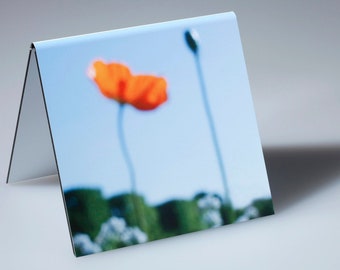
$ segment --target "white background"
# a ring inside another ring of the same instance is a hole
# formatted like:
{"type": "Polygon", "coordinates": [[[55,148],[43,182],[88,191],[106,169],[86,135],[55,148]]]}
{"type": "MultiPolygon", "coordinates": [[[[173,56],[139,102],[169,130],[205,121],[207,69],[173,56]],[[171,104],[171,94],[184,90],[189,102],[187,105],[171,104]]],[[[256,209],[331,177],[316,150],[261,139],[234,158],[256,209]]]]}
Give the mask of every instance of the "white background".
{"type": "Polygon", "coordinates": [[[340,105],[340,2],[336,0],[264,1],[205,1],[201,0],[173,1],[140,0],[136,1],[1,1],[0,6],[0,79],[0,269],[197,269],[340,269],[340,260],[338,256],[340,249],[340,127],[339,123],[340,105]],[[73,257],[62,199],[57,179],[53,178],[6,186],[5,181],[17,116],[30,43],[35,41],[202,15],[234,10],[237,14],[261,137],[265,151],[268,172],[274,200],[276,215],[241,224],[203,232],[77,259],[73,257]]]}

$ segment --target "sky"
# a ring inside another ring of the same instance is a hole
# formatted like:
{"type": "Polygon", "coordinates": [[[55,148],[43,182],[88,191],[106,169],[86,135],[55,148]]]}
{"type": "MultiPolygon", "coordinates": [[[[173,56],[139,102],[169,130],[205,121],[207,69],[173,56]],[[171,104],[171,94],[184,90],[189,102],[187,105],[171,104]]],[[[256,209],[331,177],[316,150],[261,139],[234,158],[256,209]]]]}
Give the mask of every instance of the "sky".
{"type": "Polygon", "coordinates": [[[140,111],[130,106],[125,106],[124,129],[126,140],[136,171],[137,192],[143,195],[150,204],[157,204],[173,198],[191,198],[198,192],[204,191],[224,194],[222,182],[206,114],[204,108],[193,54],[185,43],[184,32],[189,29],[195,29],[199,35],[199,46],[202,69],[225,168],[232,203],[237,207],[247,206],[255,198],[270,197],[270,192],[256,122],[239,33],[234,15],[230,13],[195,19],[189,19],[173,22],[35,43],[38,60],[47,108],[63,191],[83,187],[100,188],[106,197],[123,192],[130,192],[131,188],[127,167],[120,149],[117,131],[117,119],[118,103],[114,100],[104,97],[93,82],[86,75],[86,71],[94,60],[101,59],[107,62],[113,61],[126,64],[134,74],[147,74],[165,77],[167,81],[168,101],[153,111],[140,111]]]}

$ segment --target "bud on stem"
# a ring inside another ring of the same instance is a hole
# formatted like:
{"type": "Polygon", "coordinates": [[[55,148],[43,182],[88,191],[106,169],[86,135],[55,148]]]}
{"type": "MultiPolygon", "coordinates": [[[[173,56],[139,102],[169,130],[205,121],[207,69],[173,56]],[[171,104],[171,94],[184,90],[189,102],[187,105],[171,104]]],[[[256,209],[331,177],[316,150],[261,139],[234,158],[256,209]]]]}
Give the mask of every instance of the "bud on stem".
{"type": "Polygon", "coordinates": [[[197,54],[198,50],[198,45],[199,37],[198,33],[194,30],[187,30],[184,35],[185,35],[185,39],[189,48],[191,49],[194,54],[197,54]]]}

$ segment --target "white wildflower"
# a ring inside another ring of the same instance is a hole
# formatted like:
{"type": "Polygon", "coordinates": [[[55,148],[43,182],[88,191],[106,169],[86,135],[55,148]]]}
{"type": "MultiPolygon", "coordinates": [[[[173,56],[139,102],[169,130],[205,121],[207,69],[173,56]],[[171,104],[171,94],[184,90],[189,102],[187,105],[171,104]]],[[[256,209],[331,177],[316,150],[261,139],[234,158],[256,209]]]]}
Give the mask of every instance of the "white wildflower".
{"type": "Polygon", "coordinates": [[[236,221],[236,222],[240,222],[247,221],[251,219],[253,219],[259,217],[259,213],[260,214],[257,208],[253,206],[248,206],[245,210],[243,215],[239,217],[236,221]]]}
{"type": "Polygon", "coordinates": [[[147,242],[148,238],[146,234],[137,227],[129,227],[122,233],[121,237],[121,241],[125,244],[128,245],[139,244],[147,242]]]}
{"type": "Polygon", "coordinates": [[[219,198],[216,196],[212,194],[208,194],[200,198],[197,202],[197,204],[201,211],[202,215],[202,220],[209,228],[218,227],[222,225],[223,224],[223,220],[220,211],[221,206],[221,202],[219,198]]]}
{"type": "Polygon", "coordinates": [[[213,228],[218,227],[222,225],[223,225],[223,220],[219,211],[217,210],[207,210],[206,212],[205,210],[202,216],[203,221],[207,224],[209,228],[213,228]]]}
{"type": "Polygon", "coordinates": [[[99,252],[103,251],[102,250],[99,245],[91,241],[90,237],[86,234],[85,234],[80,233],[73,236],[73,240],[75,248],[82,254],[80,255],[87,255],[99,252]]]}
{"type": "Polygon", "coordinates": [[[259,217],[259,212],[257,208],[253,206],[250,206],[246,208],[245,215],[246,215],[250,218],[254,218],[259,217]]]}
{"type": "Polygon", "coordinates": [[[111,217],[110,219],[101,225],[101,227],[100,231],[95,240],[96,243],[102,246],[105,246],[105,244],[112,241],[116,242],[120,240],[120,238],[121,234],[125,231],[126,227],[126,223],[124,219],[123,218],[115,217],[111,217]]]}
{"type": "Polygon", "coordinates": [[[218,197],[215,196],[211,194],[208,194],[206,195],[200,199],[199,199],[197,203],[199,208],[202,210],[212,209],[216,209],[216,210],[220,209],[221,205],[221,202],[218,197]]]}
{"type": "Polygon", "coordinates": [[[117,233],[121,233],[125,230],[126,226],[126,223],[124,219],[123,218],[115,217],[111,217],[106,223],[110,226],[111,230],[117,232],[117,233]]]}
{"type": "Polygon", "coordinates": [[[237,222],[242,222],[250,220],[249,219],[249,217],[244,215],[243,215],[239,217],[238,217],[236,221],[237,222]]]}

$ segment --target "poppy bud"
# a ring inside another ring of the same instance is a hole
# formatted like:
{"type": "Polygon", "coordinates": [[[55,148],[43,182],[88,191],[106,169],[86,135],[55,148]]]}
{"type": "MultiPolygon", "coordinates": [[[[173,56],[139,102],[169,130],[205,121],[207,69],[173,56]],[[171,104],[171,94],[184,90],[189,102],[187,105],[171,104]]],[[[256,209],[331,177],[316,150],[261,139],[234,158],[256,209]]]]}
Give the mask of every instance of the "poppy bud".
{"type": "Polygon", "coordinates": [[[187,30],[184,35],[185,35],[185,39],[189,48],[196,54],[198,50],[198,46],[199,36],[197,32],[198,31],[192,30],[187,30]]]}

